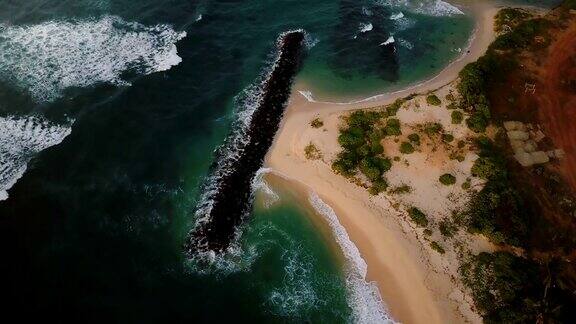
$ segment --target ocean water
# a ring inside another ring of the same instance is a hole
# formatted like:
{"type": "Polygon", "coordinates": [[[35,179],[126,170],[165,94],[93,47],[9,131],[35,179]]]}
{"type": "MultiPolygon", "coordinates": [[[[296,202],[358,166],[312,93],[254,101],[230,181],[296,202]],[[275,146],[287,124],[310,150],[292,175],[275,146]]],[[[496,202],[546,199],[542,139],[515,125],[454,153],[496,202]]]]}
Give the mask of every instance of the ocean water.
{"type": "Polygon", "coordinates": [[[274,57],[274,43],[279,33],[300,27],[307,31],[308,52],[296,81],[306,83],[315,96],[357,96],[399,87],[432,76],[465,48],[474,24],[460,9],[438,0],[389,1],[219,0],[36,0],[18,1],[0,0],[0,243],[5,315],[12,313],[23,321],[41,316],[45,322],[118,322],[125,323],[255,321],[278,322],[381,322],[388,316],[373,285],[365,281],[365,265],[328,206],[312,195],[308,201],[323,215],[324,228],[311,220],[310,210],[288,192],[256,182],[260,197],[233,250],[209,263],[186,259],[182,245],[196,218],[194,213],[209,175],[214,153],[250,108],[252,91],[274,57]],[[383,52],[382,43],[396,42],[396,53],[383,52]]]}

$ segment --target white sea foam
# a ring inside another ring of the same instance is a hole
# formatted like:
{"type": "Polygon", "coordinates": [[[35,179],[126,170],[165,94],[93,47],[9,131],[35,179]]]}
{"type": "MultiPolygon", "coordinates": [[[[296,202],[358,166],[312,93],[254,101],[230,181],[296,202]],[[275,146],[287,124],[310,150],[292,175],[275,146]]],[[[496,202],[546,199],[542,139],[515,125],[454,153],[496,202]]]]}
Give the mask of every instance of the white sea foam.
{"type": "Polygon", "coordinates": [[[290,246],[282,256],[282,259],[286,260],[285,274],[282,285],[272,290],[268,300],[277,315],[293,317],[301,315],[308,310],[316,306],[320,299],[313,285],[314,279],[314,275],[312,271],[312,261],[307,259],[307,255],[301,246],[295,244],[295,242],[291,242],[290,246]]]}
{"type": "Polygon", "coordinates": [[[139,23],[129,22],[114,16],[106,16],[96,19],[60,21],[50,21],[35,25],[19,26],[0,24],[0,77],[29,92],[36,101],[51,101],[61,96],[67,87],[89,87],[101,82],[118,85],[130,85],[122,77],[124,73],[129,71],[139,74],[147,74],[167,70],[181,62],[175,43],[186,36],[186,32],[176,32],[168,25],[145,26],[139,23]]]}
{"type": "Polygon", "coordinates": [[[324,217],[332,230],[334,236],[342,251],[347,262],[347,268],[346,281],[349,297],[349,302],[354,314],[354,322],[359,323],[395,323],[387,312],[375,282],[366,282],[367,269],[367,265],[356,246],[350,239],[345,229],[340,223],[333,209],[327,204],[319,198],[317,194],[311,193],[309,197],[309,201],[316,211],[324,217]]]}
{"type": "Polygon", "coordinates": [[[273,191],[268,184],[264,179],[264,175],[270,172],[272,170],[269,168],[260,168],[257,172],[252,182],[252,190],[255,192],[259,190],[267,197],[265,197],[264,206],[267,208],[271,207],[274,204],[280,200],[280,198],[277,193],[273,191]]]}
{"type": "Polygon", "coordinates": [[[372,23],[361,23],[359,29],[360,32],[363,33],[368,32],[373,30],[373,26],[372,23]]]}
{"type": "Polygon", "coordinates": [[[405,17],[403,12],[397,12],[399,13],[392,14],[390,17],[391,20],[397,20],[405,17]]]}
{"type": "Polygon", "coordinates": [[[380,0],[376,2],[387,7],[400,8],[404,8],[410,11],[421,14],[426,15],[439,17],[440,16],[449,16],[460,15],[464,14],[460,9],[453,5],[444,1],[440,0],[380,0]]]}
{"type": "Polygon", "coordinates": [[[307,90],[299,90],[298,92],[303,96],[310,102],[315,102],[314,98],[313,97],[313,93],[311,91],[307,90]]]}
{"type": "Polygon", "coordinates": [[[410,42],[404,39],[399,39],[398,41],[400,45],[410,50],[412,50],[414,47],[414,45],[410,42]]]}
{"type": "Polygon", "coordinates": [[[380,44],[380,46],[383,46],[388,45],[396,42],[395,41],[395,40],[393,36],[390,36],[387,40],[380,44]]]}
{"type": "Polygon", "coordinates": [[[49,147],[61,143],[64,138],[70,134],[71,130],[70,125],[63,126],[52,124],[39,117],[27,117],[23,118],[11,117],[0,117],[0,200],[4,200],[8,198],[7,190],[11,188],[25,172],[29,161],[39,152],[49,147]]]}

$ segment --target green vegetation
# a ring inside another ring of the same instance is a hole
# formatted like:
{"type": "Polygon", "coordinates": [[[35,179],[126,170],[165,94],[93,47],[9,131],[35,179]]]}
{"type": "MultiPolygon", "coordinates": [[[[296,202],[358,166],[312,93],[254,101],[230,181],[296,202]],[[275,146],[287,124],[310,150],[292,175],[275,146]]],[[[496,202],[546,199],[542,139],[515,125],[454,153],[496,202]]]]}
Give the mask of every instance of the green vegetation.
{"type": "Polygon", "coordinates": [[[397,119],[388,119],[386,123],[385,131],[386,135],[391,136],[398,136],[402,134],[401,131],[400,121],[397,119]]]}
{"type": "Polygon", "coordinates": [[[415,150],[413,146],[408,142],[402,142],[400,146],[400,152],[404,154],[412,154],[415,150]]]}
{"type": "Polygon", "coordinates": [[[387,184],[382,175],[391,168],[392,164],[391,160],[383,156],[384,149],[380,142],[386,134],[379,127],[384,116],[382,112],[368,111],[355,111],[345,118],[346,126],[340,130],[340,134],[338,140],[343,149],[338,155],[332,166],[334,171],[347,177],[355,175],[358,170],[371,181],[371,187],[369,191],[373,194],[377,194],[387,189],[387,184]]]}
{"type": "Polygon", "coordinates": [[[499,11],[495,18],[495,31],[499,33],[504,32],[508,32],[517,26],[523,21],[531,17],[531,14],[524,10],[515,8],[504,8],[499,11]]]}
{"type": "Polygon", "coordinates": [[[434,233],[433,232],[432,230],[427,228],[428,229],[426,229],[423,231],[424,235],[429,236],[430,236],[434,233]]]}
{"type": "Polygon", "coordinates": [[[548,45],[550,41],[550,37],[547,32],[547,31],[550,26],[550,21],[542,18],[533,18],[535,19],[524,20],[509,32],[499,36],[491,45],[489,49],[500,50],[510,50],[514,51],[529,48],[527,47],[537,48],[544,47],[548,45]]]}
{"type": "Polygon", "coordinates": [[[536,265],[529,261],[506,252],[497,252],[493,253],[481,253],[468,262],[462,265],[460,269],[464,283],[471,289],[475,304],[483,316],[486,323],[535,323],[539,311],[537,302],[544,294],[544,290],[538,279],[538,269],[536,265]]]}
{"type": "Polygon", "coordinates": [[[447,101],[454,102],[456,99],[453,93],[452,92],[451,90],[450,93],[445,96],[447,97],[445,97],[447,101]]]}
{"type": "Polygon", "coordinates": [[[430,105],[436,106],[440,106],[442,103],[439,97],[433,94],[432,95],[428,95],[426,98],[426,102],[430,105]]]}
{"type": "Polygon", "coordinates": [[[445,250],[440,244],[435,241],[432,241],[430,244],[431,248],[441,254],[445,254],[445,250]]]}
{"type": "Polygon", "coordinates": [[[460,111],[456,110],[451,112],[451,118],[452,124],[461,124],[463,120],[463,113],[460,111]]]}
{"type": "Polygon", "coordinates": [[[435,123],[429,122],[424,125],[424,132],[430,137],[436,134],[440,134],[443,130],[443,126],[439,123],[435,123]]]}
{"type": "Polygon", "coordinates": [[[496,145],[486,137],[481,137],[475,142],[479,149],[479,157],[475,162],[472,168],[472,174],[487,181],[483,189],[473,197],[465,213],[468,230],[473,233],[479,233],[484,235],[496,244],[504,243],[521,247],[525,243],[530,222],[531,213],[513,184],[506,169],[504,155],[496,145]]]}
{"type": "Polygon", "coordinates": [[[443,236],[447,237],[452,238],[457,231],[459,229],[447,219],[445,219],[440,222],[439,227],[440,232],[443,236]]]}
{"type": "Polygon", "coordinates": [[[316,118],[312,120],[310,124],[313,128],[319,128],[323,126],[324,125],[323,121],[318,118],[316,118]]]}
{"type": "Polygon", "coordinates": [[[450,142],[454,141],[454,136],[452,134],[448,134],[444,133],[446,134],[442,134],[441,138],[443,139],[441,140],[447,143],[452,143],[450,142]]]}
{"type": "Polygon", "coordinates": [[[393,194],[404,194],[409,193],[413,190],[412,189],[409,185],[404,184],[404,185],[399,186],[392,189],[391,190],[390,192],[393,194]]]}
{"type": "Polygon", "coordinates": [[[387,113],[387,116],[394,116],[398,113],[397,112],[407,100],[410,100],[406,98],[404,99],[398,99],[393,103],[389,105],[385,108],[387,113]]]}
{"type": "Polygon", "coordinates": [[[467,179],[463,184],[462,182],[462,186],[461,186],[463,190],[467,190],[471,188],[471,183],[470,179],[467,179]]]}
{"type": "Polygon", "coordinates": [[[414,133],[408,135],[408,140],[409,138],[410,142],[416,145],[420,145],[420,136],[418,134],[414,133]]]}
{"type": "Polygon", "coordinates": [[[388,187],[388,186],[387,182],[383,179],[380,178],[372,182],[372,186],[369,189],[370,194],[375,195],[377,195],[382,192],[385,192],[388,187]]]}
{"type": "Polygon", "coordinates": [[[451,174],[445,173],[447,174],[444,174],[439,177],[439,181],[444,185],[448,186],[453,185],[456,183],[456,177],[451,174]]]}
{"type": "Polygon", "coordinates": [[[425,214],[417,208],[415,207],[411,207],[408,211],[409,215],[414,223],[418,225],[418,226],[425,227],[428,225],[428,220],[425,214]]]}
{"type": "Polygon", "coordinates": [[[305,148],[305,155],[307,159],[312,160],[317,160],[323,157],[320,151],[313,143],[309,143],[305,148]]]}

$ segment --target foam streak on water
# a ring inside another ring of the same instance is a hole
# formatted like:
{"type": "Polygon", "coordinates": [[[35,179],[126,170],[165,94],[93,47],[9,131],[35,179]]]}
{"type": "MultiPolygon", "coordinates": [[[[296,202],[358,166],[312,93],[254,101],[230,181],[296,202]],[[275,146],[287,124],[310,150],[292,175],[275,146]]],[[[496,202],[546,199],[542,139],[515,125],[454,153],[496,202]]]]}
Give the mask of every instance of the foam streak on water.
{"type": "Polygon", "coordinates": [[[122,77],[125,71],[143,75],[167,70],[181,62],[175,43],[186,36],[186,32],[176,32],[168,25],[145,26],[139,23],[127,22],[117,16],[105,16],[97,19],[60,21],[51,21],[29,26],[15,26],[0,24],[0,78],[14,84],[21,89],[29,92],[33,99],[39,102],[52,101],[62,96],[64,89],[71,87],[88,87],[98,83],[107,83],[117,85],[130,85],[122,77]]]}
{"type": "Polygon", "coordinates": [[[367,265],[356,246],[350,239],[345,229],[340,223],[333,209],[327,204],[319,198],[317,194],[311,193],[309,197],[309,201],[316,211],[324,217],[328,223],[343,253],[346,260],[346,282],[348,290],[349,303],[353,311],[355,323],[395,323],[386,311],[385,307],[375,283],[366,281],[367,269],[367,265]]]}
{"type": "Polygon", "coordinates": [[[401,8],[405,8],[412,12],[425,15],[438,17],[443,16],[449,16],[460,15],[465,14],[455,6],[451,4],[441,0],[378,0],[377,3],[388,7],[401,8]]]}
{"type": "Polygon", "coordinates": [[[7,190],[11,188],[24,173],[27,167],[27,163],[39,152],[51,146],[57,145],[67,136],[72,132],[70,126],[53,125],[39,117],[18,118],[14,117],[0,117],[0,200],[4,200],[8,198],[7,190]]]}

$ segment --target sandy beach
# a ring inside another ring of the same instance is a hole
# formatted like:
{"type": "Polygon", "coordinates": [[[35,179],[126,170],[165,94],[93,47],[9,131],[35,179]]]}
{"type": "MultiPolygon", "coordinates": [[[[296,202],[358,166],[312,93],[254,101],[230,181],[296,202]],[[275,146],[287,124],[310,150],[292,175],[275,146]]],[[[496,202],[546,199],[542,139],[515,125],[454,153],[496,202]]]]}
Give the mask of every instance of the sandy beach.
{"type": "MultiPolygon", "coordinates": [[[[478,59],[495,37],[493,29],[493,17],[499,9],[489,4],[476,4],[466,9],[476,17],[476,29],[468,49],[440,73],[431,79],[400,91],[380,95],[349,103],[339,103],[336,97],[332,102],[314,102],[306,98],[300,91],[306,91],[306,84],[296,84],[275,142],[266,159],[266,166],[273,170],[271,177],[279,176],[293,183],[304,196],[314,192],[335,211],[340,221],[368,264],[368,280],[376,282],[389,312],[395,320],[405,323],[430,323],[481,322],[481,318],[473,309],[471,301],[455,276],[458,268],[458,248],[449,248],[444,256],[431,250],[426,242],[439,236],[437,232],[428,238],[406,218],[406,212],[402,206],[415,205],[430,214],[433,222],[437,222],[452,211],[446,206],[461,205],[466,202],[466,194],[460,188],[475,158],[474,154],[467,154],[463,162],[446,161],[448,152],[438,149],[433,141],[427,144],[416,154],[407,157],[390,171],[387,177],[392,186],[409,182],[415,192],[404,197],[393,197],[383,194],[375,197],[370,195],[367,190],[334,173],[331,168],[331,162],[340,149],[337,141],[340,118],[346,111],[389,104],[412,93],[423,94],[433,91],[444,96],[452,90],[452,83],[465,65],[478,59]],[[440,173],[448,169],[458,175],[459,183],[452,189],[441,188],[430,184],[440,173]],[[314,143],[324,155],[318,160],[308,160],[304,153],[304,147],[309,143],[314,143]],[[310,121],[315,118],[321,119],[325,125],[319,129],[310,128],[310,121]]],[[[424,98],[419,95],[397,114],[404,127],[411,129],[419,123],[430,121],[439,122],[458,139],[464,139],[469,135],[465,126],[450,125],[449,111],[442,107],[428,113],[424,98]]],[[[467,242],[468,249],[476,251],[489,250],[493,248],[481,238],[471,238],[463,233],[459,239],[467,242]]],[[[393,142],[384,145],[387,153],[395,152],[393,142]]]]}

